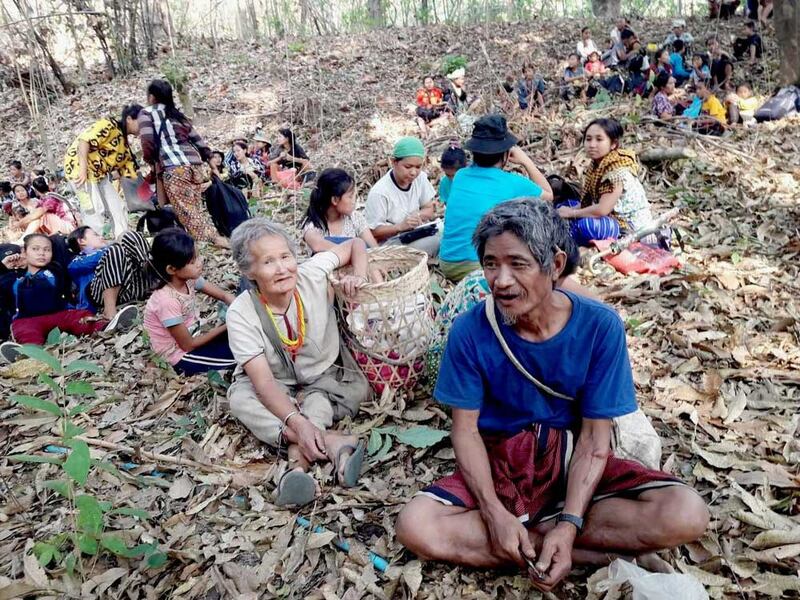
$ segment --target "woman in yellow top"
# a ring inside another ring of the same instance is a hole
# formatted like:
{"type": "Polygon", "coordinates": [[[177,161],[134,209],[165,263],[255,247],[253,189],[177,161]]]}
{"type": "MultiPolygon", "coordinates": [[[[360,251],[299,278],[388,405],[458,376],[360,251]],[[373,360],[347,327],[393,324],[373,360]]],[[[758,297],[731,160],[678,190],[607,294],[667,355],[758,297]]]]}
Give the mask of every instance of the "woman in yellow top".
{"type": "Polygon", "coordinates": [[[84,224],[88,225],[96,231],[102,231],[107,221],[111,220],[113,237],[117,238],[128,229],[127,207],[112,183],[111,174],[115,171],[122,177],[136,178],[137,174],[136,163],[128,143],[127,135],[138,135],[138,116],[143,107],[137,104],[124,106],[119,122],[109,118],[102,118],[81,133],[68,148],[64,163],[65,176],[72,184],[78,197],[84,224]]]}

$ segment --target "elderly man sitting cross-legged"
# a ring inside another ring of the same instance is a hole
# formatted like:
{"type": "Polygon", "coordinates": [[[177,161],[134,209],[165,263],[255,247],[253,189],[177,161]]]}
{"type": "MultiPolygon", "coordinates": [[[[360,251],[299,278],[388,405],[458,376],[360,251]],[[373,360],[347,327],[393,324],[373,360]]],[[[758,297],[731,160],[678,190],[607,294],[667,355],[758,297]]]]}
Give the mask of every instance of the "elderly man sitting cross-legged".
{"type": "Polygon", "coordinates": [[[472,237],[495,303],[497,324],[508,348],[527,372],[550,390],[542,393],[510,360],[493,331],[483,302],[457,318],[449,335],[435,392],[437,400],[452,407],[452,439],[458,470],[418,493],[400,513],[396,527],[398,540],[421,557],[485,568],[527,564],[535,586],[548,591],[570,572],[573,562],[603,564],[615,556],[634,557],[699,539],[708,524],[708,511],[699,495],[670,475],[614,456],[611,450],[612,419],[638,410],[623,325],[616,313],[605,305],[554,286],[567,260],[564,252],[556,244],[563,222],[553,218],[553,208],[539,199],[523,199],[500,204],[485,215],[472,237]]]}

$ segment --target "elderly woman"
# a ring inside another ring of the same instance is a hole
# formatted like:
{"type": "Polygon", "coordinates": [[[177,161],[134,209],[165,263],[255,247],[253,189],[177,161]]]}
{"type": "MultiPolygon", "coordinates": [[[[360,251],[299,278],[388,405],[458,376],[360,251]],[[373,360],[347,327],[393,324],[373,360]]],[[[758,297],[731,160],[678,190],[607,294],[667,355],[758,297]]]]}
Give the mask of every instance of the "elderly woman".
{"type": "Polygon", "coordinates": [[[414,137],[404,137],[397,141],[393,149],[391,161],[392,168],[372,186],[368,194],[365,209],[365,219],[377,243],[391,245],[403,243],[424,251],[431,257],[435,257],[438,253],[441,237],[438,227],[431,227],[427,230],[412,231],[436,218],[434,200],[436,192],[429,180],[426,172],[422,170],[425,157],[425,150],[421,141],[414,137]]]}
{"type": "Polygon", "coordinates": [[[356,238],[319,253],[298,266],[295,244],[281,227],[264,218],[254,218],[239,225],[233,233],[231,243],[233,256],[243,274],[252,284],[252,289],[239,296],[228,309],[227,322],[230,348],[239,365],[228,393],[231,412],[259,439],[272,446],[288,449],[289,468],[278,484],[276,503],[280,505],[301,505],[313,500],[318,490],[316,482],[306,471],[316,461],[332,461],[340,485],[351,487],[357,483],[364,456],[364,444],[353,436],[327,430],[335,422],[347,416],[353,417],[369,393],[366,379],[340,340],[329,278],[334,269],[352,264],[353,274],[342,277],[340,283],[346,293],[351,293],[367,281],[367,256],[364,241],[356,238]]]}

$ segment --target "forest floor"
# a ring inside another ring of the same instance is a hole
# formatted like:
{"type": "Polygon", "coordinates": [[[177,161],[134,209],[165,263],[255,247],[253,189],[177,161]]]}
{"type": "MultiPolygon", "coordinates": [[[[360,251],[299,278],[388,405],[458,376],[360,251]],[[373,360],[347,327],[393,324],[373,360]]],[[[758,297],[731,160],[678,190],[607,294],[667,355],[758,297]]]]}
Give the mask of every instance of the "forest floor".
{"type": "MultiPolygon", "coordinates": [[[[66,362],[82,357],[101,366],[103,372],[85,377],[97,393],[73,420],[91,442],[93,466],[83,493],[132,512],[103,516],[104,534],[118,536],[126,544],[159,548],[146,559],[113,556],[113,549],[83,558],[72,575],[57,555],[44,569],[30,552],[61,532],[90,527],[47,482],[59,477],[59,465],[15,462],[7,457],[21,452],[44,459],[59,458],[44,449],[59,442],[56,416],[29,410],[7,400],[12,393],[48,398],[49,388],[39,366],[28,361],[0,370],[0,598],[34,595],[131,598],[315,598],[351,600],[372,597],[419,598],[538,598],[524,576],[420,563],[397,544],[392,523],[401,506],[415,491],[454,468],[450,441],[416,440],[416,447],[385,432],[374,450],[360,487],[346,491],[331,486],[330,470],[322,469],[323,497],[299,513],[353,542],[349,557],[332,546],[330,533],[311,533],[295,525],[295,513],[269,503],[281,463],[229,415],[221,377],[181,378],[155,361],[140,329],[118,337],[65,342],[51,349],[66,362]],[[363,558],[365,546],[392,562],[389,572],[381,575],[363,558]]],[[[800,119],[794,118],[714,139],[639,123],[647,105],[627,98],[604,107],[568,110],[552,99],[544,115],[509,113],[512,128],[541,169],[577,178],[586,164],[579,144],[581,128],[593,117],[613,115],[627,123],[624,145],[639,150],[684,145],[698,158],[647,166],[645,186],[657,212],[681,203],[686,207],[676,222],[682,235],[681,268],[665,278],[580,270],[579,278],[619,311],[625,323],[639,401],[662,435],[664,467],[697,489],[711,508],[712,521],[702,541],[662,555],[679,571],[699,579],[713,598],[800,597],[800,426],[798,274],[798,208],[800,119]]],[[[531,60],[555,90],[562,63],[580,35],[578,21],[544,21],[528,24],[401,30],[278,43],[274,47],[229,43],[214,50],[202,42],[178,53],[189,69],[199,131],[216,147],[224,147],[230,134],[261,122],[269,133],[289,122],[318,166],[342,166],[355,174],[362,193],[385,171],[388,152],[397,136],[416,133],[411,106],[420,75],[435,70],[446,53],[466,56],[468,80],[486,101],[504,101],[494,91],[509,69],[531,60]]],[[[155,65],[132,77],[90,85],[74,96],[53,99],[45,121],[51,152],[60,159],[72,138],[97,117],[117,113],[123,104],[143,100],[147,80],[160,74],[155,65]]],[[[364,407],[352,427],[364,433],[378,427],[449,429],[449,419],[422,385],[413,391],[385,395],[364,407]]],[[[33,165],[46,162],[18,90],[0,91],[0,156],[33,165]]],[[[549,598],[619,598],[619,591],[602,589],[605,570],[578,568],[549,598]]],[[[305,195],[274,194],[257,203],[257,209],[296,228],[305,208],[305,195]]],[[[207,249],[205,276],[233,287],[237,281],[230,259],[207,249]]],[[[698,42],[718,31],[727,50],[741,20],[726,24],[692,21],[688,25],[698,42]]],[[[775,84],[775,40],[768,34],[766,68],[752,75],[757,93],[768,96],[775,84]]],[[[455,129],[447,125],[431,139],[429,172],[437,178],[436,157],[455,129]]],[[[642,39],[663,39],[668,27],[666,22],[635,23],[642,39]]],[[[595,23],[595,42],[602,43],[609,24],[595,23]]],[[[216,318],[209,304],[205,319],[216,318]]]]}

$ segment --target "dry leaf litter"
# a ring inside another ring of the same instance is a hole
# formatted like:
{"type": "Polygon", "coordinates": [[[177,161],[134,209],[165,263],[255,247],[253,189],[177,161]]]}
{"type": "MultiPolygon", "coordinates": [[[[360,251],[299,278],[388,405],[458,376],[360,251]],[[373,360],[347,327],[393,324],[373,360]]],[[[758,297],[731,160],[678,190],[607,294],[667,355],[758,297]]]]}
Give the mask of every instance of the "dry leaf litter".
{"type": "MultiPolygon", "coordinates": [[[[567,109],[552,101],[543,115],[510,113],[510,125],[541,168],[577,179],[583,168],[579,131],[591,117],[613,115],[627,123],[625,145],[639,150],[680,146],[695,151],[697,159],[649,164],[645,176],[649,196],[656,210],[686,204],[678,220],[683,268],[668,276],[622,276],[603,266],[597,274],[582,269],[579,278],[617,309],[625,322],[638,397],[664,439],[664,468],[691,483],[709,504],[713,519],[703,540],[663,555],[676,569],[701,581],[712,598],[800,597],[800,440],[798,322],[798,204],[800,121],[797,117],[719,138],[698,137],[666,128],[636,125],[647,106],[625,98],[595,110],[567,109]]],[[[62,566],[41,567],[30,553],[33,543],[70,528],[70,505],[42,483],[60,475],[55,465],[18,464],[0,458],[0,596],[171,598],[301,598],[355,600],[362,598],[540,598],[523,575],[512,572],[493,573],[418,562],[396,543],[392,522],[403,503],[418,489],[454,468],[453,451],[443,434],[404,438],[387,435],[371,440],[371,457],[360,487],[346,491],[333,487],[330,467],[317,469],[324,495],[299,513],[328,530],[315,534],[295,524],[295,513],[269,503],[282,464],[229,416],[221,378],[181,378],[155,361],[141,330],[116,337],[94,337],[63,345],[64,359],[85,358],[102,365],[105,375],[90,377],[97,391],[89,411],[77,419],[96,459],[129,466],[115,474],[95,469],[87,486],[100,499],[150,512],[151,519],[117,516],[107,523],[131,545],[156,542],[169,559],[159,568],[105,554],[83,560],[83,574],[70,577],[62,566]],[[384,575],[369,563],[367,548],[391,561],[384,575]],[[332,546],[338,533],[352,544],[349,556],[332,546]]],[[[471,27],[433,27],[259,45],[228,42],[215,50],[201,43],[179,54],[190,73],[198,128],[214,146],[223,148],[230,134],[262,123],[268,132],[290,123],[318,166],[342,166],[355,174],[362,194],[385,171],[388,148],[399,135],[415,133],[412,98],[421,74],[436,71],[444,54],[465,56],[469,83],[488,107],[500,108],[509,101],[496,91],[507,72],[530,60],[555,89],[563,60],[580,34],[577,21],[471,27]]],[[[47,397],[47,386],[35,382],[42,365],[28,361],[0,370],[2,454],[39,453],[58,441],[55,417],[8,403],[9,394],[22,393],[47,397]]],[[[81,127],[129,102],[143,100],[146,82],[159,71],[150,66],[135,77],[96,84],[71,97],[55,99],[45,121],[52,150],[58,158],[81,127]]],[[[364,407],[351,427],[365,435],[377,427],[449,429],[447,413],[430,400],[430,388],[386,394],[364,407]]],[[[1,154],[34,165],[45,162],[18,91],[4,90],[0,104],[1,154]]],[[[550,598],[621,598],[625,591],[600,585],[608,570],[577,569],[550,598]]],[[[297,229],[308,196],[268,190],[255,208],[297,229]]],[[[233,288],[238,280],[229,257],[206,248],[206,275],[233,288]]],[[[758,94],[769,93],[776,70],[775,41],[768,34],[766,68],[752,74],[758,94]]],[[[737,23],[689,23],[697,41],[717,32],[728,49],[737,23]]],[[[429,172],[436,177],[438,153],[458,131],[452,123],[433,132],[429,172]]],[[[666,22],[635,23],[644,39],[661,39],[669,27],[666,22]]],[[[609,24],[595,24],[595,41],[602,42],[609,24]]],[[[449,288],[435,271],[435,293],[449,288]]],[[[205,321],[217,319],[213,306],[206,304],[205,321]]]]}

